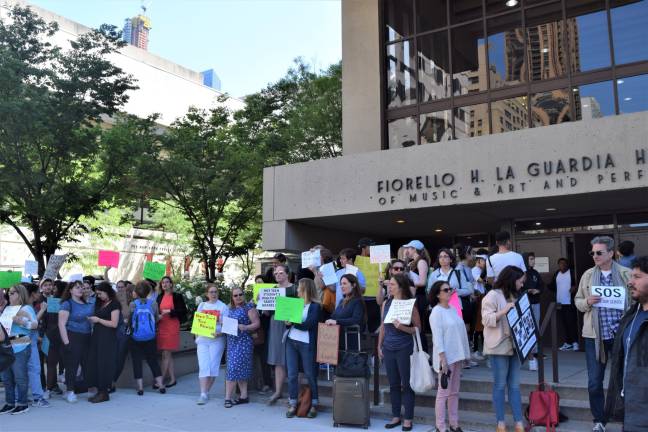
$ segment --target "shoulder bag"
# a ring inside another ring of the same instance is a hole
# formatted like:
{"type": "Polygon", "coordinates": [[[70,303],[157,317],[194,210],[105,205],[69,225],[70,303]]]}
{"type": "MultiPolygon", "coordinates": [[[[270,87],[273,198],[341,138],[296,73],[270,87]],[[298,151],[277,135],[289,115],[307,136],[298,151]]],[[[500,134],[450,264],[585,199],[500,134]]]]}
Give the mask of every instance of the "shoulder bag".
{"type": "Polygon", "coordinates": [[[0,325],[0,329],[1,329],[4,336],[4,339],[0,345],[0,372],[3,372],[9,368],[14,363],[15,357],[13,349],[10,341],[9,336],[2,325],[0,325]]]}
{"type": "Polygon", "coordinates": [[[415,335],[412,335],[414,342],[414,348],[413,352],[410,356],[410,386],[415,393],[421,393],[426,392],[432,389],[434,385],[434,379],[429,362],[429,355],[421,349],[421,341],[418,327],[415,327],[415,335]]]}

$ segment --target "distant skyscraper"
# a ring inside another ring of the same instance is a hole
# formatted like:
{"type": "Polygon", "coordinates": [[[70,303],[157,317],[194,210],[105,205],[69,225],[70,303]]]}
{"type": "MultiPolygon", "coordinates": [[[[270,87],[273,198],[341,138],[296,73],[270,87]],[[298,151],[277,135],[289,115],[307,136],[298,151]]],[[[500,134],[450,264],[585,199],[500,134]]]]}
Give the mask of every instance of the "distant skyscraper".
{"type": "Polygon", "coordinates": [[[149,33],[151,26],[150,19],[144,15],[138,15],[134,17],[126,19],[123,30],[123,40],[130,44],[142,49],[146,50],[148,49],[149,33]]]}

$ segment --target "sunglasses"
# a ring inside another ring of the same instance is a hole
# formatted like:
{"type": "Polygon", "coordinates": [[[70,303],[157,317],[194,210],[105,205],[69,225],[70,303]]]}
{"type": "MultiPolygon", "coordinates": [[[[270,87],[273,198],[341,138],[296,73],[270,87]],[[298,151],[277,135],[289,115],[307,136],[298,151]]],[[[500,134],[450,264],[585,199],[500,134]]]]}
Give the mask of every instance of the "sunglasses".
{"type": "Polygon", "coordinates": [[[239,297],[241,297],[244,295],[242,294],[234,294],[231,296],[235,298],[239,297]]]}
{"type": "Polygon", "coordinates": [[[594,257],[595,255],[598,256],[602,256],[602,255],[607,252],[601,251],[591,251],[589,252],[590,256],[594,257]]]}
{"type": "Polygon", "coordinates": [[[392,267],[392,270],[395,271],[404,271],[404,267],[392,267]]]}
{"type": "Polygon", "coordinates": [[[455,288],[451,288],[451,287],[449,288],[444,288],[440,290],[442,292],[449,293],[455,290],[453,289],[455,288]]]}

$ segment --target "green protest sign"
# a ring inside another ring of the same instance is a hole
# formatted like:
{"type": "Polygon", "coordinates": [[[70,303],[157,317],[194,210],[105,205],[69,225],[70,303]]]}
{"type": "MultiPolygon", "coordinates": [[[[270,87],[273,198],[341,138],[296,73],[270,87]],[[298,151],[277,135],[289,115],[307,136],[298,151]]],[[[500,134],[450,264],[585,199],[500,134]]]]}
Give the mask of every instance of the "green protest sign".
{"type": "Polygon", "coordinates": [[[276,284],[268,283],[256,283],[258,284],[253,284],[253,294],[252,301],[256,303],[257,301],[257,297],[261,289],[268,288],[273,288],[277,285],[276,284]]]}
{"type": "Polygon", "coordinates": [[[276,298],[276,306],[274,319],[277,321],[287,321],[299,324],[301,325],[304,306],[304,300],[301,298],[294,298],[281,296],[276,298]]]}
{"type": "Polygon", "coordinates": [[[12,286],[20,283],[22,278],[22,272],[8,271],[2,271],[0,274],[0,288],[9,288],[12,286]]]}
{"type": "Polygon", "coordinates": [[[143,277],[146,279],[150,279],[157,282],[166,274],[166,265],[162,263],[150,262],[146,262],[144,266],[143,277]]]}

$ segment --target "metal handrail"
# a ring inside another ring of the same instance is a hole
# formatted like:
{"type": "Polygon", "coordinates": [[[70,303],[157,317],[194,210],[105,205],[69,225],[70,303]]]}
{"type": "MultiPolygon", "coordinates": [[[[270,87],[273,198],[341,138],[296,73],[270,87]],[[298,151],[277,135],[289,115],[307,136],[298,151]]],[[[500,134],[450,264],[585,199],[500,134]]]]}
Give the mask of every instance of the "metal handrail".
{"type": "Polygon", "coordinates": [[[552,358],[553,380],[554,383],[559,383],[558,362],[558,356],[557,317],[556,318],[557,312],[560,308],[560,305],[555,302],[550,303],[546,314],[543,321],[541,323],[538,333],[537,352],[538,350],[538,384],[543,385],[545,381],[544,359],[542,339],[547,330],[547,326],[551,326],[552,346],[551,344],[552,358]]]}

